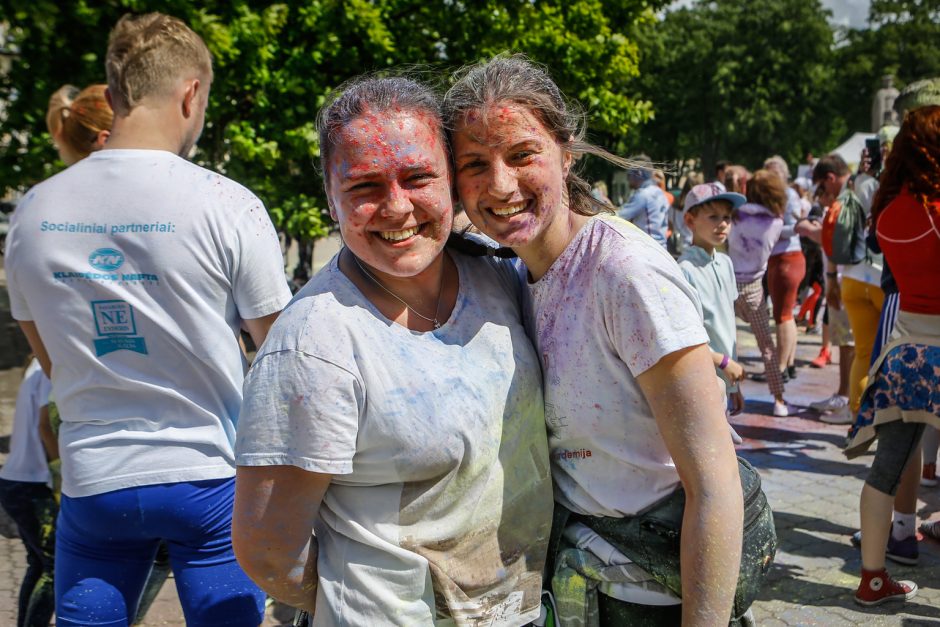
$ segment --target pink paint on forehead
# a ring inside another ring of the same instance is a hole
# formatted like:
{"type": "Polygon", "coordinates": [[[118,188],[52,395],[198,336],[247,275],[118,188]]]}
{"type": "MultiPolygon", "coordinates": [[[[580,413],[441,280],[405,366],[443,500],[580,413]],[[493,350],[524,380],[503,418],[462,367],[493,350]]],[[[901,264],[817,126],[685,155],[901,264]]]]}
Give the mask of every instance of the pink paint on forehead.
{"type": "Polygon", "coordinates": [[[352,121],[348,127],[342,131],[337,142],[338,153],[331,163],[332,174],[341,177],[355,177],[377,174],[382,177],[395,178],[401,170],[424,166],[432,168],[440,157],[436,152],[442,148],[438,138],[436,123],[428,120],[428,116],[422,112],[407,113],[385,112],[379,114],[367,113],[352,121]]]}
{"type": "Polygon", "coordinates": [[[531,140],[539,140],[549,133],[528,108],[514,103],[488,106],[486,110],[474,109],[465,114],[462,127],[456,132],[466,134],[472,142],[491,147],[498,147],[531,140]]]}

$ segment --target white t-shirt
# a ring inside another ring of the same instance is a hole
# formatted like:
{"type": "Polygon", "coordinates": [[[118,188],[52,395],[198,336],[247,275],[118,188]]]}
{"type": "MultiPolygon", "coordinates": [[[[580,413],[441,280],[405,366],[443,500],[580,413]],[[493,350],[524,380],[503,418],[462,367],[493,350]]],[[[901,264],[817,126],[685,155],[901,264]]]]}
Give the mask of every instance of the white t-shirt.
{"type": "Polygon", "coordinates": [[[544,372],[546,416],[556,500],[576,513],[615,517],[636,514],[672,492],[680,480],[651,411],[635,379],[668,354],[687,347],[708,343],[697,295],[666,250],[626,221],[612,217],[595,217],[582,228],[544,276],[530,286],[535,329],[544,372]]]}
{"type": "Polygon", "coordinates": [[[0,471],[0,478],[10,481],[45,483],[51,478],[42,441],[39,434],[39,412],[42,407],[48,404],[51,385],[48,379],[42,371],[38,361],[34,358],[27,367],[17,394],[9,456],[0,471]]]}
{"type": "Polygon", "coordinates": [[[247,376],[236,450],[239,466],[287,465],[334,475],[323,502],[315,529],[320,551],[316,625],[429,625],[438,622],[463,625],[523,625],[538,617],[542,574],[553,508],[538,359],[520,321],[520,282],[511,265],[452,253],[459,272],[459,294],[451,318],[435,332],[417,333],[387,320],[338,269],[336,257],[301,290],[276,323],[247,376]]]}
{"type": "Polygon", "coordinates": [[[879,179],[866,173],[862,173],[857,176],[855,180],[854,190],[856,195],[861,202],[866,215],[870,215],[873,198],[879,187],[879,179]]]}
{"type": "Polygon", "coordinates": [[[795,231],[795,225],[802,216],[803,209],[801,199],[798,193],[790,187],[786,186],[787,204],[783,217],[783,228],[780,235],[771,252],[771,256],[775,256],[783,253],[801,251],[801,245],[799,236],[795,231]]]}
{"type": "Polygon", "coordinates": [[[65,495],[81,497],[135,486],[222,478],[234,475],[234,432],[241,401],[241,385],[247,364],[237,341],[240,322],[278,312],[289,300],[277,236],[262,203],[245,187],[163,150],[100,150],[29,191],[16,209],[8,241],[7,271],[13,317],[34,321],[53,362],[52,385],[62,420],[59,437],[65,495]]]}

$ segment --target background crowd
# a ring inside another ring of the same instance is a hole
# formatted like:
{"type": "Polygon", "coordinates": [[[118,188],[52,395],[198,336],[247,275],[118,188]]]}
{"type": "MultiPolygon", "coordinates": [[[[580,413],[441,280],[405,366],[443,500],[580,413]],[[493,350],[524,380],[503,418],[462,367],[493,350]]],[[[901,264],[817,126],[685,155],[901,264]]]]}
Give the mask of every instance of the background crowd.
{"type": "MultiPolygon", "coordinates": [[[[810,404],[824,423],[851,425],[847,454],[854,458],[870,446],[880,419],[890,422],[878,431],[881,443],[860,504],[862,526],[876,529],[874,541],[859,531],[851,540],[863,549],[863,579],[855,598],[863,605],[913,597],[917,587],[913,582],[895,582],[883,573],[885,556],[903,565],[917,564],[916,514],[917,486],[936,487],[938,433],[933,415],[940,397],[934,351],[937,331],[936,268],[912,268],[909,260],[915,246],[925,246],[923,262],[930,258],[938,232],[930,200],[936,193],[935,133],[940,107],[931,104],[910,110],[901,129],[887,124],[859,155],[859,167],[854,173],[837,153],[810,161],[810,178],[793,179],[784,159],[770,156],[756,173],[727,162],[718,162],[713,183],[701,184],[702,175],[690,174],[678,199],[671,203],[647,156],[637,158],[646,168],[631,170],[628,181],[635,192],[617,213],[648,232],[681,261],[705,247],[706,262],[720,276],[723,263],[715,248],[726,242],[737,289],[724,288],[725,300],[733,301],[733,311],[751,326],[764,362],[764,372],[750,374],[755,380],[767,382],[774,400],[772,414],[784,418],[791,412],[784,398],[786,382],[799,376],[794,359],[799,318],[806,333],[823,333],[820,354],[808,366],[819,369],[832,362],[831,345],[839,346],[839,387],[831,396],[810,404]],[[712,242],[693,229],[697,218],[688,215],[701,201],[702,188],[711,187],[713,198],[724,199],[726,190],[745,196],[732,203],[720,241],[712,242]],[[892,220],[919,219],[904,238],[886,235],[901,227],[876,222],[884,208],[901,204],[918,188],[927,221],[895,209],[892,220]],[[908,348],[902,359],[892,352],[915,335],[923,345],[923,355],[908,348]],[[894,268],[904,267],[904,291],[881,249],[894,248],[894,268]],[[905,409],[886,418],[880,411],[892,403],[905,409]],[[776,342],[769,329],[768,298],[776,329],[776,342]],[[912,431],[903,438],[892,435],[902,424],[912,431]],[[887,527],[893,502],[893,525],[887,527]],[[892,150],[896,136],[900,138],[897,151],[892,150]],[[906,322],[897,328],[899,315],[906,322]]],[[[719,284],[704,285],[691,279],[706,300],[723,291],[719,284]]],[[[929,537],[940,537],[937,523],[925,523],[920,530],[929,537]]]]}

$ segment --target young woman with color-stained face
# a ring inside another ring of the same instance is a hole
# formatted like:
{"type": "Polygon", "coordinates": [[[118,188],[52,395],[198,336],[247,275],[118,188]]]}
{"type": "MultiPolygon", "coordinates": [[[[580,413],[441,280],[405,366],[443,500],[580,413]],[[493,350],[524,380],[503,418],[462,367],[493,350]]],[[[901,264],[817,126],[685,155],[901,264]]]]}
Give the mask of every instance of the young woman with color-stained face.
{"type": "Polygon", "coordinates": [[[552,506],[539,362],[520,320],[521,283],[510,265],[464,254],[447,245],[453,220],[451,167],[437,99],[429,89],[405,78],[363,78],[349,84],[320,112],[319,125],[324,179],[331,211],[340,226],[345,246],[297,295],[272,329],[247,377],[237,440],[237,494],[233,533],[237,555],[245,570],[273,596],[292,605],[314,610],[314,625],[525,624],[537,618],[552,506]]]}
{"type": "MultiPolygon", "coordinates": [[[[669,255],[655,241],[622,220],[601,214],[603,208],[590,197],[590,187],[572,171],[574,158],[588,152],[625,166],[624,161],[584,141],[583,117],[570,109],[546,72],[519,56],[500,56],[464,71],[444,98],[445,122],[451,132],[459,197],[471,221],[486,235],[517,252],[526,268],[536,342],[544,370],[546,411],[556,502],[578,515],[620,518],[635,515],[670,494],[681,483],[688,497],[682,531],[682,604],[665,610],[663,622],[676,622],[681,611],[683,624],[715,625],[729,622],[742,544],[742,498],[736,462],[696,296],[669,255]]],[[[609,596],[601,596],[601,616],[610,610],[609,596]]],[[[648,616],[654,608],[642,607],[637,615],[648,616]]]]}

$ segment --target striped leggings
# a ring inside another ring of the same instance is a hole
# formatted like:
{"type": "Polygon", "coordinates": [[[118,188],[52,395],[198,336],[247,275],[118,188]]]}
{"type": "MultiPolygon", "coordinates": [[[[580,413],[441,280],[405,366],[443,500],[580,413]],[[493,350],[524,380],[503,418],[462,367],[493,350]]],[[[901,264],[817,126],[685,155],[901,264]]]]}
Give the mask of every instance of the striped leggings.
{"type": "Polygon", "coordinates": [[[770,329],[768,312],[764,300],[764,295],[761,278],[749,283],[736,283],[739,295],[735,303],[735,309],[736,315],[746,321],[751,327],[756,339],[764,364],[767,381],[770,392],[775,397],[782,397],[784,390],[782,374],[779,368],[777,350],[770,329]]]}

